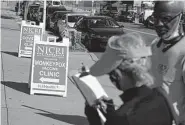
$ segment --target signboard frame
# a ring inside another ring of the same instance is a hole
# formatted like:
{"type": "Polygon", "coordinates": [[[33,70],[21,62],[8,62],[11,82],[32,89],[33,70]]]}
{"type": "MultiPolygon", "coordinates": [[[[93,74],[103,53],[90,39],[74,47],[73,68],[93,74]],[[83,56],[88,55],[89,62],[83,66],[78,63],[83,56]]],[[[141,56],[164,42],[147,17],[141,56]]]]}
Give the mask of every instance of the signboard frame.
{"type": "MultiPolygon", "coordinates": [[[[24,26],[29,27],[37,28],[41,28],[41,35],[38,36],[40,36],[40,40],[42,40],[43,34],[43,23],[40,23],[39,27],[37,24],[36,26],[34,21],[27,22],[24,20],[23,20],[21,25],[20,40],[19,44],[18,57],[31,57],[33,48],[33,47],[32,45],[32,50],[28,51],[24,50],[21,50],[22,40],[22,34],[23,32],[22,31],[24,26]],[[24,51],[28,53],[29,54],[23,54],[20,52],[24,51]]],[[[35,39],[34,41],[33,39],[33,43],[34,44],[35,39]]],[[[34,38],[35,35],[33,35],[33,38],[34,38]]]]}
{"type": "Polygon", "coordinates": [[[67,95],[67,85],[68,81],[67,83],[68,79],[68,69],[69,53],[69,39],[67,38],[63,38],[63,42],[61,43],[52,42],[36,41],[34,42],[32,55],[31,66],[31,70],[30,74],[31,72],[30,78],[31,76],[30,81],[30,94],[32,95],[36,93],[37,94],[55,95],[66,97],[67,95]],[[61,91],[49,91],[49,88],[47,92],[47,90],[37,90],[35,89],[34,91],[34,84],[40,84],[38,83],[33,83],[34,69],[35,53],[35,48],[37,44],[41,45],[45,45],[60,46],[60,47],[63,46],[67,47],[66,58],[66,64],[65,68],[66,70],[65,75],[65,79],[64,83],[65,82],[63,86],[60,87],[61,91]]]}
{"type": "Polygon", "coordinates": [[[56,43],[57,38],[54,36],[48,36],[47,38],[47,42],[51,42],[51,40],[55,40],[52,42],[56,43]]]}

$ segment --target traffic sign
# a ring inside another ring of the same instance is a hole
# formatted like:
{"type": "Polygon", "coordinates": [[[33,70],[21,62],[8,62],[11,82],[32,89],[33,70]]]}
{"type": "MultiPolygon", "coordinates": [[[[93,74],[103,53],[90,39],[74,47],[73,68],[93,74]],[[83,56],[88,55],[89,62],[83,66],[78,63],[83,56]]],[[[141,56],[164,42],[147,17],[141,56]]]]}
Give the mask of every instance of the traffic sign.
{"type": "Polygon", "coordinates": [[[27,22],[23,20],[22,22],[21,29],[20,38],[19,51],[18,56],[21,57],[31,57],[32,50],[34,41],[34,35],[38,35],[40,37],[40,41],[42,39],[43,29],[43,23],[40,23],[39,27],[38,25],[35,25],[35,22],[27,22]]]}
{"type": "Polygon", "coordinates": [[[67,38],[63,38],[63,42],[61,43],[51,42],[35,41],[34,43],[32,56],[31,71],[30,94],[39,93],[44,94],[59,95],[65,97],[67,96],[67,82],[68,66],[69,46],[69,39],[67,38]]]}

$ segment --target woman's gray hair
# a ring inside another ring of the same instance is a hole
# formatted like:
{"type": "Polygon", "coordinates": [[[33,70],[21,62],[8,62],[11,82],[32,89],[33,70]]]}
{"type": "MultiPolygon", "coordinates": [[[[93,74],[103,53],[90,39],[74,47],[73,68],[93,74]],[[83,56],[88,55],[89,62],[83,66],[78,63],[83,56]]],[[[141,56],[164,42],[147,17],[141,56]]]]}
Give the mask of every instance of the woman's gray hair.
{"type": "MultiPolygon", "coordinates": [[[[144,85],[150,86],[154,84],[154,81],[152,76],[149,72],[148,70],[150,69],[151,61],[150,63],[149,57],[139,57],[137,58],[126,58],[126,59],[122,61],[121,66],[120,64],[119,68],[123,69],[124,73],[125,74],[130,77],[131,77],[132,80],[134,80],[135,86],[138,87],[144,85]]],[[[146,47],[146,43],[145,42],[142,38],[138,33],[129,33],[128,36],[130,37],[125,37],[123,36],[124,39],[122,40],[125,42],[122,42],[123,45],[126,50],[131,52],[138,48],[146,47]],[[131,39],[133,40],[130,40],[131,39]]]]}
{"type": "Polygon", "coordinates": [[[139,58],[138,60],[127,60],[123,61],[119,67],[121,70],[122,68],[122,74],[123,72],[125,76],[126,75],[132,79],[135,84],[134,86],[139,87],[143,85],[145,85],[149,87],[153,85],[154,84],[154,80],[152,75],[149,73],[150,63],[149,58],[145,58],[146,62],[146,63],[143,64],[143,58],[139,58]]]}

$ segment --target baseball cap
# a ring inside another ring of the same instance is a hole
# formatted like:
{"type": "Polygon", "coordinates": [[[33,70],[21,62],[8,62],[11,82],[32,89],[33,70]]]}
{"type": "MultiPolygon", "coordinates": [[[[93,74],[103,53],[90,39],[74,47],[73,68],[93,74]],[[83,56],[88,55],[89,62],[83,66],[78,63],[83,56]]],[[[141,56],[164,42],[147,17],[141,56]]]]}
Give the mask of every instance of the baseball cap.
{"type": "Polygon", "coordinates": [[[90,74],[94,76],[102,76],[102,75],[110,73],[110,72],[118,67],[122,62],[123,61],[129,59],[145,57],[153,55],[149,46],[147,47],[144,41],[139,34],[135,33],[130,33],[119,36],[114,36],[110,37],[107,44],[106,49],[104,53],[100,59],[93,65],[90,68],[90,74]]]}

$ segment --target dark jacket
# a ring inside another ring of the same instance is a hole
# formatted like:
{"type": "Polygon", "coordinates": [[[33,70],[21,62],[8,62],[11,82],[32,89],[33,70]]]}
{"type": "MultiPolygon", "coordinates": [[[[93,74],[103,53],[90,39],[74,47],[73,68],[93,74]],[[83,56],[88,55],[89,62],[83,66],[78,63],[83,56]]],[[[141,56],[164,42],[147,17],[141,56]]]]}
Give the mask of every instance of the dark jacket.
{"type": "MultiPolygon", "coordinates": [[[[169,110],[165,100],[155,89],[150,89],[145,86],[144,86],[137,88],[133,88],[126,91],[120,96],[124,103],[118,110],[114,110],[114,107],[108,106],[107,110],[107,114],[105,114],[105,116],[107,120],[105,124],[106,125],[172,125],[172,120],[170,110],[169,110]]],[[[101,121],[96,111],[93,107],[86,106],[85,109],[85,113],[87,117],[90,124],[91,125],[101,125],[101,121]]]]}

